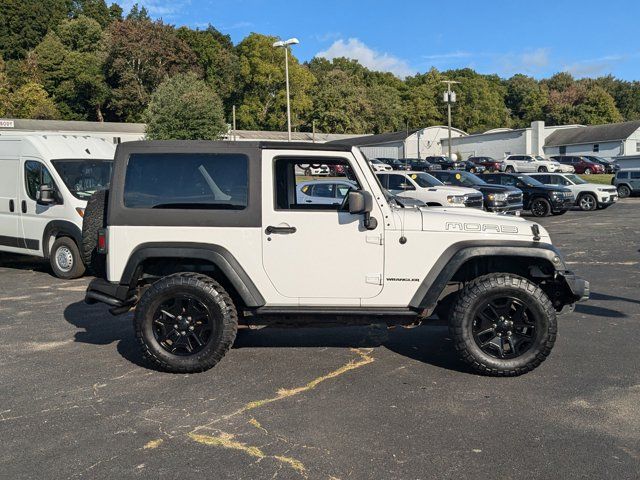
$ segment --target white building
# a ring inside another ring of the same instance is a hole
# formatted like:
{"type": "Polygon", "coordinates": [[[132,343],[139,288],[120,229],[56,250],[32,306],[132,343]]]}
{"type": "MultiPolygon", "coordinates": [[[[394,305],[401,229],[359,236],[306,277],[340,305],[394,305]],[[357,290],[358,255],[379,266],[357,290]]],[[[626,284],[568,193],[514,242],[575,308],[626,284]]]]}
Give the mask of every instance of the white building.
{"type": "MultiPolygon", "coordinates": [[[[349,139],[342,139],[335,142],[358,146],[368,158],[422,158],[433,155],[441,155],[444,148],[442,141],[448,137],[447,126],[432,126],[426,128],[375,135],[362,136],[349,139]]],[[[452,127],[452,138],[462,137],[467,134],[463,131],[452,127]]]]}
{"type": "Polygon", "coordinates": [[[45,120],[17,119],[0,119],[0,135],[19,135],[31,133],[55,133],[79,136],[86,136],[94,138],[100,138],[115,144],[128,141],[141,140],[145,138],[145,125],[132,123],[99,122],[79,121],[45,120]]]}

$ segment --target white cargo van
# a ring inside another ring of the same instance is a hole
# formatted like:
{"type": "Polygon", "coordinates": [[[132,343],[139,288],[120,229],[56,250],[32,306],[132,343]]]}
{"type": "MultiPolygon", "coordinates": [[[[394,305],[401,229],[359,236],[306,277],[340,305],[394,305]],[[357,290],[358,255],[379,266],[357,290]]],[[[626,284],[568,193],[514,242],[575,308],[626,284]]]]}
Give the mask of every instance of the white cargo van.
{"type": "Polygon", "coordinates": [[[110,179],[115,146],[106,140],[83,136],[36,133],[24,135],[0,135],[0,251],[39,256],[49,260],[55,275],[61,278],[76,278],[83,275],[85,268],[80,250],[82,243],[82,221],[86,202],[94,191],[107,187],[110,179]]]}

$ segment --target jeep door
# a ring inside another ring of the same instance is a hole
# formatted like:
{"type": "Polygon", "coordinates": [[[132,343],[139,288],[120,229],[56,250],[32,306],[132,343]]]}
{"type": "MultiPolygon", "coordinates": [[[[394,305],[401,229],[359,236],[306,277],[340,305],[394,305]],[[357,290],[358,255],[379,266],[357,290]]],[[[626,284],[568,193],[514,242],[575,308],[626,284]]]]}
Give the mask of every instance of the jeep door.
{"type": "MultiPolygon", "coordinates": [[[[273,286],[282,296],[297,299],[302,304],[360,305],[360,299],[377,296],[382,289],[384,257],[382,212],[378,201],[374,201],[372,215],[379,221],[375,230],[367,230],[364,225],[364,214],[354,215],[337,205],[298,203],[295,195],[296,185],[305,179],[296,174],[296,165],[302,163],[319,163],[344,166],[345,178],[335,179],[355,181],[360,189],[371,191],[369,180],[376,181],[373,172],[367,171],[369,177],[362,171],[350,152],[294,151],[264,149],[263,154],[263,188],[262,193],[263,217],[263,267],[273,286]]],[[[341,194],[346,194],[348,190],[340,189],[341,194]]]]}

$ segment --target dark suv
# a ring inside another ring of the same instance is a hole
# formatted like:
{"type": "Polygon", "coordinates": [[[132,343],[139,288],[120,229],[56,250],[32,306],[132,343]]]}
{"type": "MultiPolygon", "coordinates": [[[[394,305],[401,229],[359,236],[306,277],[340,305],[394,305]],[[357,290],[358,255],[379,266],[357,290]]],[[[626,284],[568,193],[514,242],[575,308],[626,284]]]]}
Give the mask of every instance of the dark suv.
{"type": "Polygon", "coordinates": [[[424,159],[430,163],[435,165],[439,165],[442,170],[448,170],[463,169],[466,167],[462,161],[453,161],[450,157],[446,156],[429,156],[424,159]]]}
{"type": "Polygon", "coordinates": [[[573,193],[569,189],[558,186],[552,186],[546,185],[533,178],[523,174],[497,173],[483,175],[483,177],[486,181],[491,184],[516,187],[523,192],[523,206],[525,210],[530,210],[533,215],[537,217],[542,217],[550,215],[561,215],[565,213],[574,205],[575,199],[573,193]]]}
{"type": "Polygon", "coordinates": [[[405,159],[388,158],[384,157],[379,157],[374,160],[378,160],[390,166],[395,170],[409,170],[410,166],[404,161],[405,159]]]}
{"type": "Polygon", "coordinates": [[[504,171],[505,166],[503,162],[487,156],[472,156],[467,160],[474,163],[474,164],[482,166],[486,168],[488,172],[497,172],[504,171]]]}
{"type": "Polygon", "coordinates": [[[576,174],[605,174],[605,167],[598,163],[588,160],[587,157],[579,156],[569,156],[564,155],[560,156],[552,156],[551,159],[563,164],[573,166],[576,174]]]}
{"type": "Polygon", "coordinates": [[[406,170],[417,171],[427,171],[440,170],[445,168],[439,165],[431,163],[425,159],[413,158],[403,158],[399,159],[402,163],[407,165],[410,167],[406,170]]]}
{"type": "Polygon", "coordinates": [[[479,191],[483,194],[484,206],[487,211],[505,213],[510,213],[519,214],[523,207],[523,193],[517,188],[513,187],[490,184],[477,176],[465,171],[435,171],[430,174],[435,177],[446,185],[461,186],[475,189],[479,191]]]}
{"type": "Polygon", "coordinates": [[[619,198],[625,198],[631,196],[631,195],[640,193],[640,168],[634,168],[630,169],[626,169],[617,171],[611,182],[617,189],[618,191],[619,198]]]}

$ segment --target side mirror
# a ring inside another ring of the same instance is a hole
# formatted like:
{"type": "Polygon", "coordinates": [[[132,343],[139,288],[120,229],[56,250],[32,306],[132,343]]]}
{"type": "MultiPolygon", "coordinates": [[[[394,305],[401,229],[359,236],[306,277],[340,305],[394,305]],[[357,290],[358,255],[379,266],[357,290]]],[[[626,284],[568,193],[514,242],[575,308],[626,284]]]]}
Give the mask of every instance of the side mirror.
{"type": "Polygon", "coordinates": [[[373,209],[373,197],[369,192],[360,190],[350,191],[348,198],[349,214],[364,214],[364,225],[367,230],[375,230],[378,224],[376,219],[370,216],[370,214],[373,209]]]}
{"type": "Polygon", "coordinates": [[[55,195],[55,191],[53,187],[45,184],[46,185],[41,185],[39,189],[39,193],[37,203],[41,205],[51,205],[56,202],[55,195]]]}

